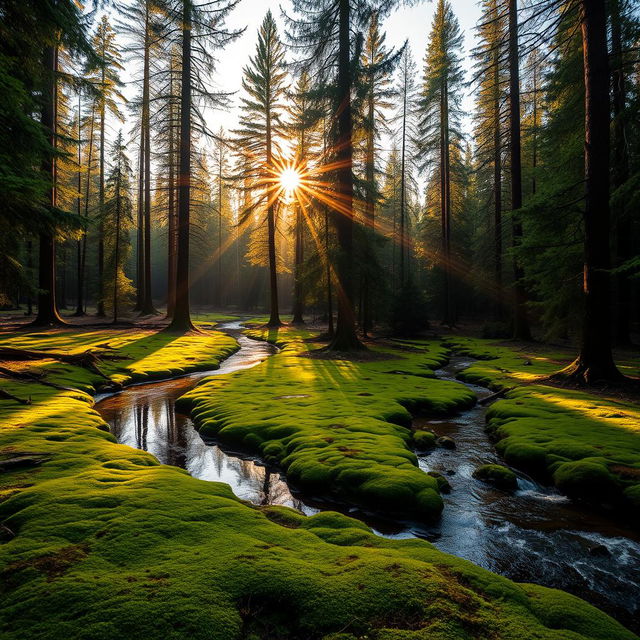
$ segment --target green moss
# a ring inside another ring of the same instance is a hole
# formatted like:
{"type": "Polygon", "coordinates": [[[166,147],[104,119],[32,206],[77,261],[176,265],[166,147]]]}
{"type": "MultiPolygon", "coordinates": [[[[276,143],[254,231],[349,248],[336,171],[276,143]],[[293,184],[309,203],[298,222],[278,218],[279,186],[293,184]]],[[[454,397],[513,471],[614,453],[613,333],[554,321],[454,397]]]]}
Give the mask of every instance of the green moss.
{"type": "MultiPolygon", "coordinates": [[[[196,480],[178,468],[161,465],[150,455],[116,443],[91,405],[91,396],[80,391],[64,391],[36,384],[2,381],[3,388],[32,398],[30,406],[7,400],[0,401],[0,455],[11,457],[22,451],[42,462],[0,475],[2,538],[0,546],[0,635],[7,640],[43,639],[48,640],[129,638],[215,640],[250,638],[363,638],[416,640],[440,638],[481,638],[567,640],[631,640],[635,637],[606,615],[579,600],[551,590],[517,584],[440,551],[423,540],[387,540],[373,535],[363,523],[335,513],[322,513],[310,518],[283,507],[256,508],[235,498],[227,485],[196,480]]],[[[401,427],[373,421],[367,437],[403,440],[401,427]]],[[[69,366],[66,376],[84,387],[87,373],[69,366]]],[[[400,469],[411,467],[412,452],[401,449],[400,469]]],[[[429,488],[418,495],[427,502],[440,498],[429,488]]],[[[346,433],[361,434],[355,425],[341,424],[346,433]]]]}
{"type": "Polygon", "coordinates": [[[436,437],[434,433],[430,431],[422,430],[417,430],[413,432],[413,442],[416,449],[421,450],[425,450],[433,448],[436,446],[436,437]]]}
{"type": "Polygon", "coordinates": [[[430,471],[426,473],[432,477],[435,478],[438,484],[438,488],[441,493],[449,493],[451,489],[451,486],[449,482],[443,475],[438,472],[430,471]]]}
{"type": "Polygon", "coordinates": [[[515,491],[518,485],[516,474],[510,469],[501,465],[495,464],[485,464],[474,470],[473,477],[488,483],[496,487],[505,491],[515,491]]]}
{"type": "Polygon", "coordinates": [[[554,482],[561,491],[572,497],[601,502],[607,500],[608,496],[615,495],[617,487],[614,478],[605,465],[582,460],[575,462],[569,462],[561,464],[557,467],[553,475],[554,482]]]}
{"type": "MultiPolygon", "coordinates": [[[[640,520],[640,506],[637,497],[640,485],[640,406],[636,403],[585,390],[562,388],[546,384],[546,378],[569,362],[572,354],[554,351],[539,345],[527,346],[526,350],[470,338],[450,337],[446,342],[454,351],[480,358],[459,376],[465,380],[498,389],[509,389],[504,398],[494,403],[487,411],[487,429],[495,440],[497,449],[509,464],[543,479],[552,481],[563,491],[574,497],[617,506],[628,516],[640,520]]],[[[638,360],[622,363],[630,374],[638,371],[638,360]]]]}
{"type": "MultiPolygon", "coordinates": [[[[416,456],[411,452],[412,435],[408,427],[413,413],[446,414],[475,403],[475,396],[462,385],[433,379],[432,366],[438,366],[446,356],[443,347],[433,343],[393,343],[372,349],[366,357],[358,360],[328,359],[310,351],[309,332],[287,329],[253,332],[253,336],[281,344],[284,348],[260,367],[228,376],[210,378],[180,399],[181,406],[190,408],[196,424],[202,433],[214,436],[228,444],[257,452],[263,458],[281,466],[292,484],[305,492],[334,498],[370,509],[396,512],[418,518],[433,519],[439,515],[443,505],[438,493],[438,483],[418,468],[416,456]]],[[[413,435],[413,445],[423,446],[434,440],[433,434],[413,435]]]]}
{"type": "Polygon", "coordinates": [[[158,379],[176,376],[195,370],[217,369],[220,362],[238,349],[236,341],[225,333],[208,331],[182,336],[141,328],[118,330],[88,330],[78,327],[71,329],[59,329],[26,334],[18,333],[0,337],[0,345],[26,349],[70,353],[79,353],[89,350],[118,355],[119,360],[103,359],[99,364],[99,369],[104,375],[51,360],[22,363],[21,368],[28,371],[45,373],[48,381],[65,386],[73,386],[89,392],[106,385],[110,382],[124,385],[148,379],[158,379]]]}

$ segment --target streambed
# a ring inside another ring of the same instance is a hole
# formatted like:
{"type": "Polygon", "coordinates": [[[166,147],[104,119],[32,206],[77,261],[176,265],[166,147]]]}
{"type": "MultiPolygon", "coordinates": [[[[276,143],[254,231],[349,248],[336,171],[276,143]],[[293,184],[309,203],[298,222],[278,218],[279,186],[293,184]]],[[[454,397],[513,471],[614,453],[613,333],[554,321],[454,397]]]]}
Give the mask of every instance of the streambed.
{"type": "MultiPolygon", "coordinates": [[[[289,488],[283,475],[254,459],[224,450],[215,443],[202,440],[189,417],[175,410],[175,401],[205,377],[224,374],[255,366],[277,352],[276,346],[241,335],[241,321],[222,324],[220,328],[236,338],[241,349],[224,361],[217,370],[194,373],[170,380],[132,386],[119,393],[98,397],[96,407],[120,442],[152,453],[160,462],[184,468],[193,476],[204,480],[226,482],[238,497],[259,504],[274,504],[290,506],[310,515],[324,508],[338,509],[354,517],[361,517],[379,533],[392,538],[420,537],[430,541],[441,550],[467,559],[490,570],[518,581],[533,582],[570,591],[597,605],[637,632],[640,628],[640,538],[633,530],[613,524],[609,520],[575,504],[551,488],[543,487],[522,475],[518,479],[519,489],[513,494],[507,494],[474,479],[471,474],[479,464],[501,462],[484,431],[485,407],[478,405],[449,419],[415,419],[414,425],[454,438],[456,450],[438,448],[419,456],[419,466],[426,471],[437,471],[448,477],[453,491],[443,495],[445,508],[441,521],[431,526],[390,520],[314,500],[289,488]]],[[[470,365],[471,360],[457,357],[436,373],[440,379],[455,380],[455,374],[470,365]]],[[[469,387],[480,399],[490,394],[489,389],[459,382],[469,387]]]]}

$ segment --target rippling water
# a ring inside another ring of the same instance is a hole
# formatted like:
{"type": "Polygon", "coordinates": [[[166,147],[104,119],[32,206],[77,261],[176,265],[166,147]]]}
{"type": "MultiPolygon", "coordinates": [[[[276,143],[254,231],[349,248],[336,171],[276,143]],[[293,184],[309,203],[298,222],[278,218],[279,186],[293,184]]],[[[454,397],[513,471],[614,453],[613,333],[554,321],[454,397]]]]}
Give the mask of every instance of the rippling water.
{"type": "MultiPolygon", "coordinates": [[[[217,444],[204,442],[195,429],[189,417],[175,410],[175,401],[205,377],[224,374],[255,366],[277,351],[275,346],[240,335],[240,321],[221,326],[238,340],[241,349],[222,363],[219,369],[190,375],[167,381],[133,386],[119,393],[100,399],[96,407],[121,443],[149,451],[162,463],[183,467],[200,480],[226,482],[238,497],[259,504],[277,504],[295,507],[308,514],[330,507],[364,519],[381,535],[400,538],[416,536],[430,540],[441,550],[467,559],[479,565],[518,581],[533,582],[570,591],[596,604],[636,631],[640,630],[640,540],[638,534],[574,503],[551,488],[543,487],[524,476],[519,476],[519,490],[511,496],[474,479],[471,474],[480,463],[501,462],[484,431],[484,407],[477,405],[453,418],[442,420],[417,419],[414,424],[451,437],[456,441],[456,450],[440,448],[419,456],[419,466],[426,471],[438,471],[449,478],[453,491],[444,495],[445,507],[442,519],[434,526],[395,522],[338,505],[329,505],[291,491],[282,475],[252,459],[221,449],[217,444]]],[[[449,365],[436,373],[441,379],[455,380],[456,373],[470,365],[469,359],[453,358],[449,365]]],[[[481,398],[491,393],[483,387],[468,385],[481,398]]]]}

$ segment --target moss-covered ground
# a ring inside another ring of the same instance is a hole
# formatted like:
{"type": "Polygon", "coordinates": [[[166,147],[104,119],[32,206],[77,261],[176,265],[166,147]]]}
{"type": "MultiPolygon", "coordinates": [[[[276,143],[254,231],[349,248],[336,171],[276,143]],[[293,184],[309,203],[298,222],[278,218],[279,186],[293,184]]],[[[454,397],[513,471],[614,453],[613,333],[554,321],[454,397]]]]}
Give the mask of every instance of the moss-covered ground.
{"type": "Polygon", "coordinates": [[[93,329],[69,328],[27,333],[0,334],[0,346],[56,353],[78,354],[87,351],[117,356],[119,360],[103,359],[97,366],[104,376],[92,370],[75,367],[50,359],[13,363],[12,369],[37,374],[45,373],[47,381],[62,385],[70,385],[90,392],[111,382],[123,385],[147,379],[158,379],[176,376],[195,370],[215,369],[221,360],[229,356],[238,348],[235,340],[224,333],[207,331],[181,336],[142,327],[134,329],[93,329]]]}
{"type": "MultiPolygon", "coordinates": [[[[63,390],[33,382],[2,381],[3,390],[32,400],[30,404],[0,399],[0,484],[0,637],[7,640],[62,639],[110,640],[114,638],[238,640],[356,640],[453,640],[458,639],[629,640],[635,637],[604,614],[570,594],[531,585],[519,585],[435,549],[430,543],[417,540],[388,541],[372,534],[362,523],[331,512],[308,518],[286,508],[257,508],[237,500],[226,485],[195,480],[178,468],[160,465],[151,455],[116,443],[87,395],[93,382],[83,368],[36,362],[54,379],[77,389],[63,390]]],[[[157,348],[134,351],[136,339],[118,334],[77,335],[69,331],[20,337],[20,343],[31,348],[80,349],[104,341],[127,354],[128,360],[108,363],[110,374],[125,380],[138,376],[162,376],[175,366],[201,368],[228,351],[227,341],[219,336],[205,348],[194,335],[179,338],[181,349],[161,335],[138,337],[157,348]],[[157,359],[163,350],[175,360],[170,365],[157,359]]],[[[391,412],[405,417],[403,406],[382,390],[384,397],[376,406],[392,402],[391,412]]],[[[384,376],[383,361],[370,364],[372,379],[384,376]]],[[[405,376],[406,398],[412,398],[412,383],[429,379],[405,376]]]]}
{"type": "MultiPolygon", "coordinates": [[[[488,429],[497,442],[497,449],[508,463],[545,480],[551,481],[562,491],[573,497],[599,504],[613,505],[635,520],[640,520],[640,403],[614,391],[589,391],[550,384],[546,378],[570,360],[570,354],[560,351],[552,351],[539,346],[506,346],[483,340],[456,337],[446,340],[457,352],[480,358],[459,376],[464,380],[497,389],[510,389],[503,398],[492,404],[487,413],[488,429]]],[[[621,368],[627,375],[637,375],[640,359],[621,362],[621,368]]]]}
{"type": "Polygon", "coordinates": [[[462,385],[435,380],[432,368],[446,362],[446,350],[437,344],[397,348],[390,345],[371,347],[368,353],[356,359],[324,358],[308,332],[287,327],[276,331],[257,330],[251,334],[280,344],[283,349],[260,367],[228,376],[211,378],[180,399],[181,406],[188,406],[202,434],[215,437],[227,445],[257,452],[264,460],[282,467],[292,485],[307,493],[350,503],[369,510],[399,513],[406,516],[426,519],[438,517],[443,505],[436,480],[420,470],[412,447],[411,416],[416,413],[445,414],[473,404],[476,397],[462,385]]]}

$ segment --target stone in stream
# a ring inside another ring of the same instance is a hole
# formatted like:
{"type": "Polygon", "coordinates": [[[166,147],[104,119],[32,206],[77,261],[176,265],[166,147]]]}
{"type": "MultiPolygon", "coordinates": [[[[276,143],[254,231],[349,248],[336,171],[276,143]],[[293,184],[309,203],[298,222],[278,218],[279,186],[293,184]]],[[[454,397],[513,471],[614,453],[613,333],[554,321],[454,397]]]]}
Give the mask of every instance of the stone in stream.
{"type": "Polygon", "coordinates": [[[496,464],[486,464],[477,468],[473,473],[473,477],[489,484],[499,489],[510,492],[517,490],[517,476],[512,470],[504,466],[496,464]]]}
{"type": "Polygon", "coordinates": [[[434,471],[430,471],[426,474],[436,479],[438,486],[438,490],[442,493],[449,493],[451,490],[451,486],[448,480],[441,474],[434,471]]]}
{"type": "Polygon", "coordinates": [[[610,556],[611,554],[609,550],[605,545],[601,544],[597,544],[588,548],[589,554],[593,556],[604,557],[610,556]]]}
{"type": "Polygon", "coordinates": [[[416,449],[422,451],[432,448],[436,446],[436,438],[435,434],[430,431],[424,430],[416,430],[413,434],[413,442],[416,449]]]}
{"type": "Polygon", "coordinates": [[[443,448],[448,449],[455,449],[456,447],[455,441],[451,438],[447,436],[440,436],[436,441],[437,445],[443,448]]]}

